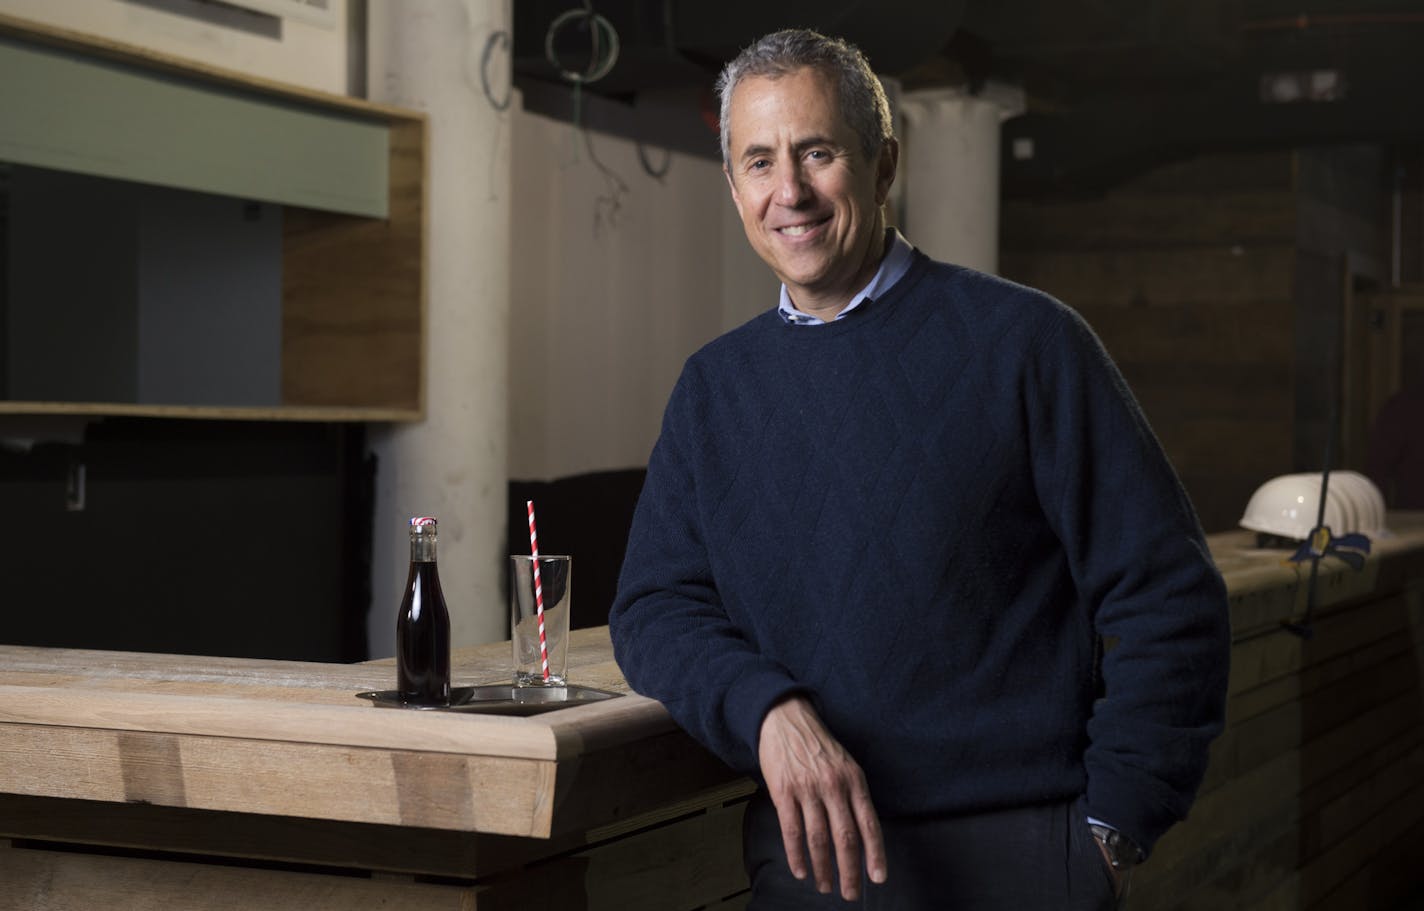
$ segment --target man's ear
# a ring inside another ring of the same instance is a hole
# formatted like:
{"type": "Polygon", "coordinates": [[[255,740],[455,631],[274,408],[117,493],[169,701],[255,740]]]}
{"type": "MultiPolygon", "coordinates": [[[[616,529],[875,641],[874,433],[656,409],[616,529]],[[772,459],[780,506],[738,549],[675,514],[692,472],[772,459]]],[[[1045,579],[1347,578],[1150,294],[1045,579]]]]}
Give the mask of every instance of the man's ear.
{"type": "Polygon", "coordinates": [[[876,197],[877,205],[883,205],[888,198],[889,191],[895,178],[898,164],[898,141],[892,138],[885,143],[876,165],[876,197]]]}
{"type": "Polygon", "coordinates": [[[742,206],[737,188],[734,179],[724,164],[723,173],[726,178],[730,191],[732,199],[740,217],[742,210],[742,206]]]}

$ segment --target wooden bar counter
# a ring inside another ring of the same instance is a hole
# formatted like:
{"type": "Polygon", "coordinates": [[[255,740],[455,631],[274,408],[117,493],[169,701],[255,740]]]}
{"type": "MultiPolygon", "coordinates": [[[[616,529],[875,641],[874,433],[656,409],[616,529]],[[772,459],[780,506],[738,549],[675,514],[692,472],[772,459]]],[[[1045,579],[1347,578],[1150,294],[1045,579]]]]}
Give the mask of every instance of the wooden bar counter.
{"type": "MultiPolygon", "coordinates": [[[[573,632],[569,681],[627,695],[528,717],[376,708],[354,694],[395,685],[391,661],[341,665],[0,646],[0,908],[363,908],[695,908],[714,904],[744,888],[739,849],[741,805],[750,787],[675,728],[659,703],[627,692],[604,628],[573,632]]],[[[452,677],[456,685],[507,681],[511,647],[504,643],[455,651],[452,677]]]]}
{"type": "MultiPolygon", "coordinates": [[[[612,659],[606,628],[574,632],[570,681],[628,695],[526,718],[374,708],[353,694],[393,686],[392,662],[337,665],[0,646],[0,908],[405,909],[682,909],[743,907],[745,899],[740,859],[741,810],[750,787],[676,729],[659,704],[629,692],[612,659]]],[[[1397,513],[1361,572],[1328,557],[1321,565],[1310,638],[1293,635],[1282,622],[1303,619],[1310,570],[1259,550],[1244,531],[1211,536],[1212,552],[1230,587],[1234,645],[1228,721],[1190,819],[1167,835],[1133,881],[1131,907],[1149,909],[1386,909],[1422,882],[1424,830],[1424,513],[1397,513]]],[[[456,650],[454,683],[502,682],[508,666],[508,643],[456,650]]]]}

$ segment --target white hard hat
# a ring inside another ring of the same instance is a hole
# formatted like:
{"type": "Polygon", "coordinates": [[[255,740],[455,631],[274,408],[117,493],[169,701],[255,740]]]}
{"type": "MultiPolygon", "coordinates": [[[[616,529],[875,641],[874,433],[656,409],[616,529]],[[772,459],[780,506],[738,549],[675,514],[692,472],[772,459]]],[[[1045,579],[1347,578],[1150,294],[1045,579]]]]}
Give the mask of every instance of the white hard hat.
{"type": "MultiPolygon", "coordinates": [[[[1259,486],[1248,503],[1239,525],[1250,530],[1300,540],[1308,538],[1318,518],[1321,473],[1302,473],[1279,476],[1259,486]]],[[[1357,532],[1373,537],[1386,533],[1384,499],[1378,488],[1366,477],[1356,472],[1342,470],[1330,472],[1324,522],[1336,536],[1357,532]]]]}

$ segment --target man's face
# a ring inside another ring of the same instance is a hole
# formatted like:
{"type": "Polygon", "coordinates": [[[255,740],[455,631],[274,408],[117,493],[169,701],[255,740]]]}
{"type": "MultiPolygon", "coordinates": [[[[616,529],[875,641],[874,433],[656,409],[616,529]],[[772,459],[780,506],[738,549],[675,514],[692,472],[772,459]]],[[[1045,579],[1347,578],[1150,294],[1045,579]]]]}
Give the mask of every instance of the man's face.
{"type": "Polygon", "coordinates": [[[881,209],[894,177],[897,149],[892,141],[873,162],[864,157],[859,138],[841,115],[835,84],[815,69],[804,68],[780,77],[748,77],[737,84],[728,110],[729,160],[726,170],[733,198],[752,246],[786,286],[795,305],[803,311],[840,310],[876,272],[882,251],[884,227],[881,209]]]}

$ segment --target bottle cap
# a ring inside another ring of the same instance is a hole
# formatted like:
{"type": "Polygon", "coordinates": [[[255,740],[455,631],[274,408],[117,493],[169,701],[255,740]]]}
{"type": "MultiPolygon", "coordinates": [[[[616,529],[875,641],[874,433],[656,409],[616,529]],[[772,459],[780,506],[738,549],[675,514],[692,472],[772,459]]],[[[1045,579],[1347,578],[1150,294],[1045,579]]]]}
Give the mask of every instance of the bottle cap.
{"type": "Polygon", "coordinates": [[[413,517],[409,520],[409,524],[414,527],[417,526],[433,526],[437,524],[436,517],[424,516],[422,517],[413,517]]]}

